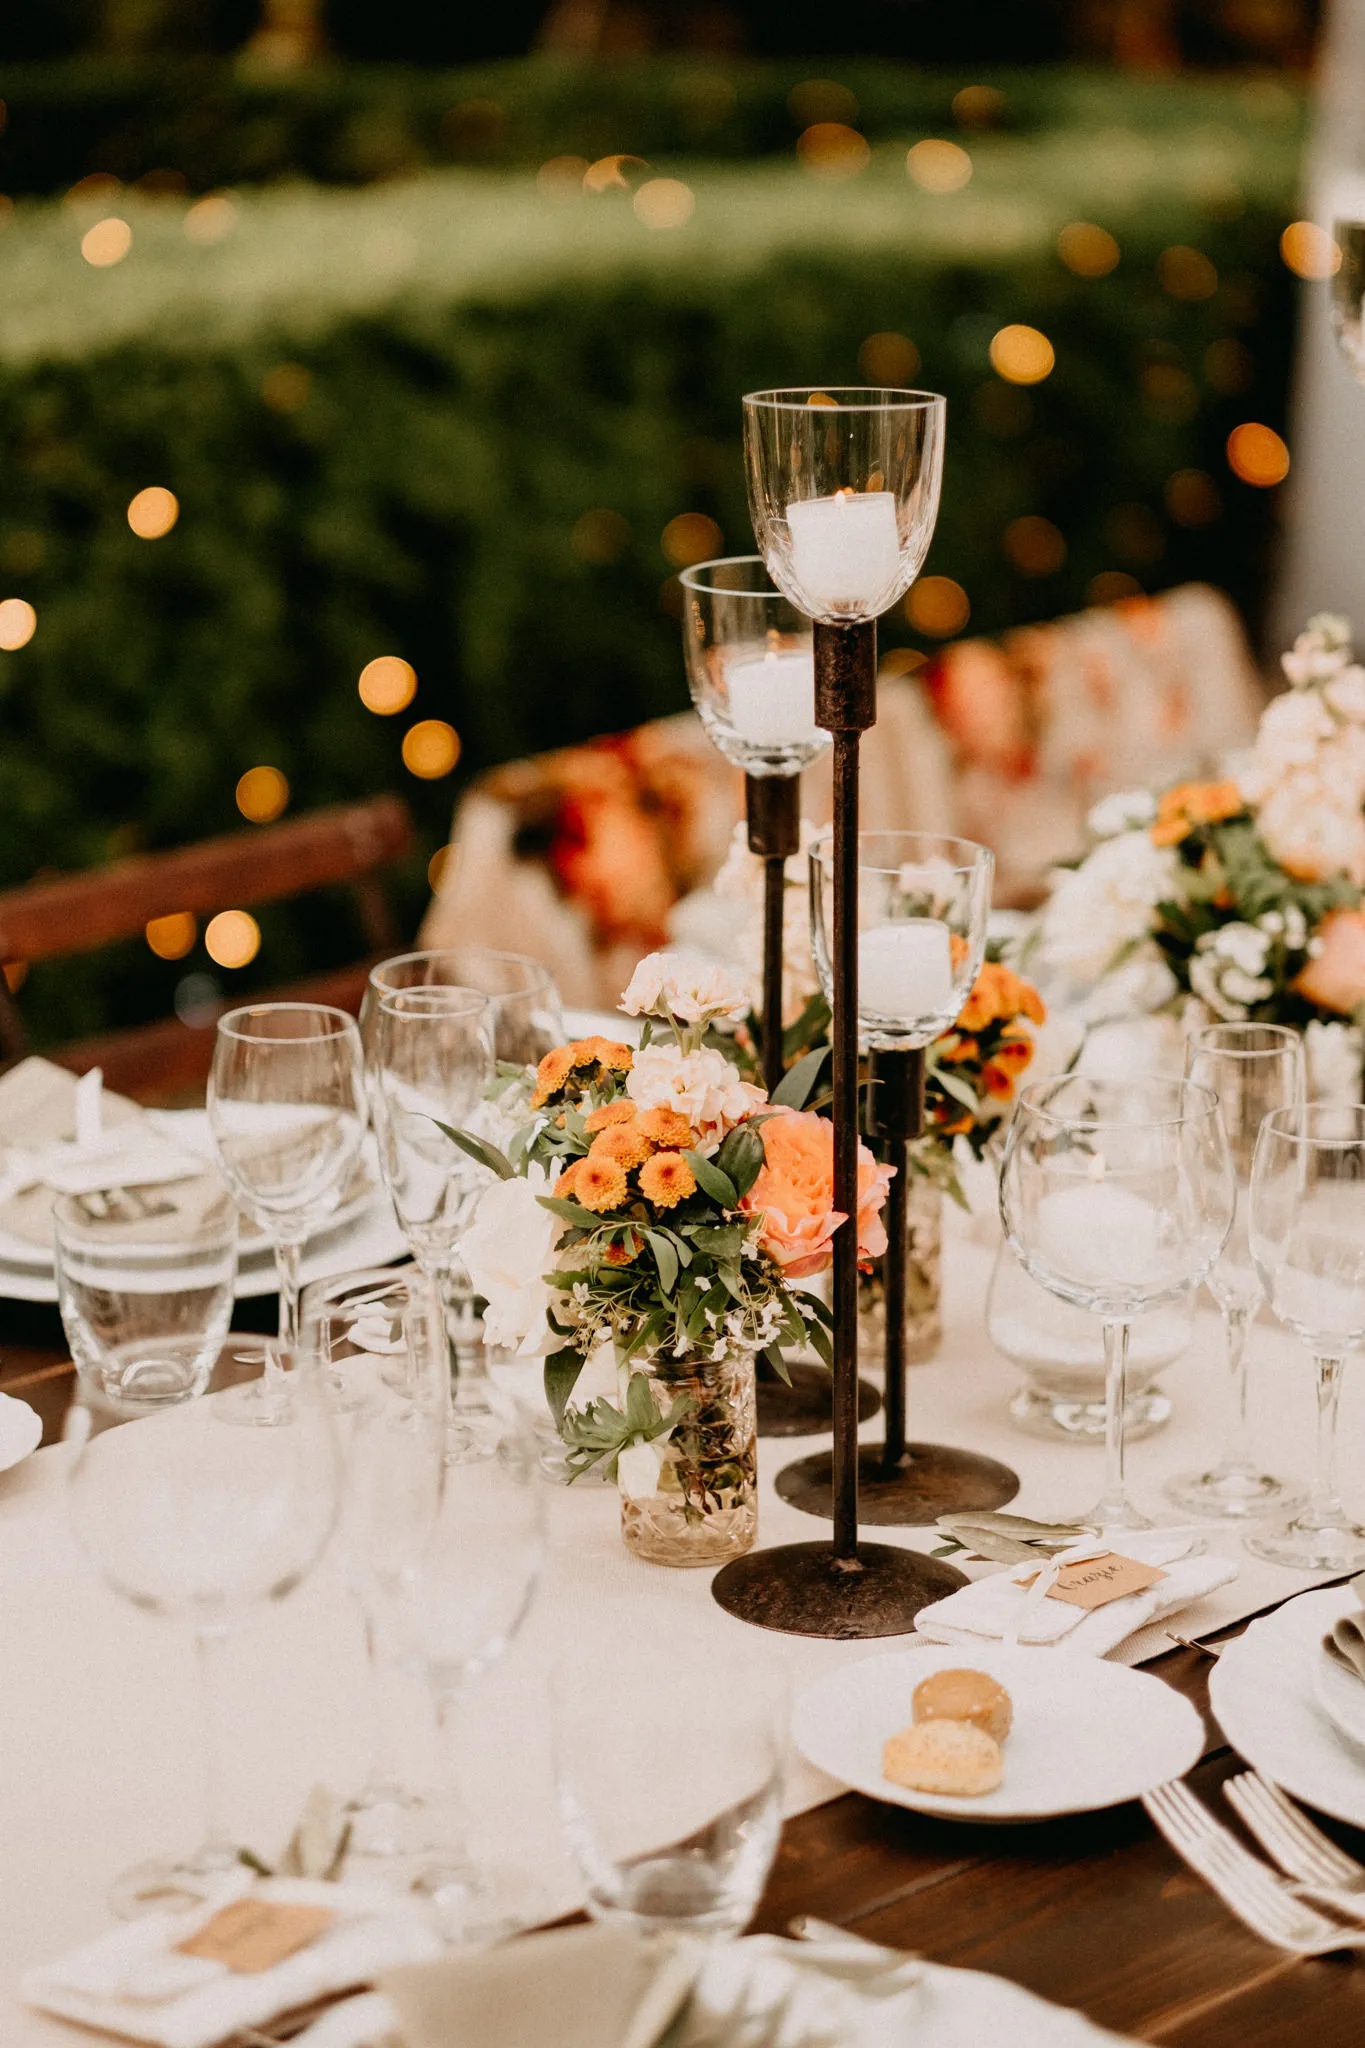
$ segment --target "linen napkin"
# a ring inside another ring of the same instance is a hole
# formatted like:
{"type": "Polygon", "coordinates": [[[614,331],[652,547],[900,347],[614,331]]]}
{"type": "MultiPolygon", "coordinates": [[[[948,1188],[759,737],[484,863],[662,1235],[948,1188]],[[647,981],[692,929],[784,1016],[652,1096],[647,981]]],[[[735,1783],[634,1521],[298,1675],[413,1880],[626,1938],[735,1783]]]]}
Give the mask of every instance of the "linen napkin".
{"type": "Polygon", "coordinates": [[[204,1173],[204,1160],[153,1126],[135,1104],[104,1091],[98,1068],[78,1079],[54,1064],[36,1057],[22,1061],[0,1080],[0,1227],[26,1242],[47,1246],[51,1235],[49,1217],[52,1193],[79,1195],[195,1178],[204,1173]]]}
{"type": "Polygon", "coordinates": [[[375,1888],[278,1877],[257,1883],[245,1871],[227,1876],[210,1901],[188,1913],[158,1913],[126,1923],[55,1962],[29,1971],[20,1984],[24,2002],[57,2016],[160,2048],[205,2048],[330,1993],[372,1982],[380,1972],[438,1956],[442,1944],[424,1908],[375,1888]],[[262,1900],[328,1908],[336,1918],[315,1940],[267,1970],[251,1974],[234,1972],[222,1961],[178,1953],[177,1945],[199,1931],[224,1905],[249,1894],[262,1900]]]}
{"type": "Polygon", "coordinates": [[[1232,1559],[1202,1554],[1203,1533],[1186,1529],[1101,1532],[1101,1538],[1059,1554],[1058,1562],[1108,1549],[1163,1570],[1167,1575],[1151,1587],[1090,1610],[1046,1597],[1039,1564],[1028,1562],[977,1580],[920,1611],[915,1631],[937,1643],[970,1645],[1009,1637],[1027,1645],[1062,1644],[1088,1655],[1105,1656],[1137,1630],[1208,1595],[1237,1577],[1238,1566],[1232,1559]]]}

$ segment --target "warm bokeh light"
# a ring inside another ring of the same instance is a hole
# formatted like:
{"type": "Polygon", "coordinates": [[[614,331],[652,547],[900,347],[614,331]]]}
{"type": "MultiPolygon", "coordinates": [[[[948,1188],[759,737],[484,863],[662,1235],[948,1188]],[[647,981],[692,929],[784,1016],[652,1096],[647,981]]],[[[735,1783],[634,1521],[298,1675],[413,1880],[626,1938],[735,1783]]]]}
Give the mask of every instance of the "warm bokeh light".
{"type": "Polygon", "coordinates": [[[1278,484],[1287,476],[1290,466],[1290,455],[1286,444],[1279,434],[1265,424],[1249,422],[1234,428],[1227,440],[1226,454],[1229,467],[1241,481],[1259,488],[1267,488],[1278,484]]]}
{"type": "Polygon", "coordinates": [[[622,559],[631,543],[631,529],[629,523],[621,513],[611,508],[593,508],[583,513],[574,524],[570,536],[570,548],[579,559],[593,566],[608,566],[622,559]]]}
{"type": "Polygon", "coordinates": [[[3,963],[0,967],[0,971],[6,986],[11,994],[17,993],[27,979],[29,971],[28,961],[14,960],[3,963]]]}
{"type": "Polygon", "coordinates": [[[148,540],[163,537],[176,525],[180,509],[178,499],[169,489],[159,486],[149,486],[137,492],[127,507],[127,521],[134,534],[148,540]]]}
{"type": "Polygon", "coordinates": [[[414,724],[405,735],[402,745],[402,757],[405,767],[419,779],[433,780],[442,778],[453,770],[459,758],[461,743],[455,729],[443,720],[427,719],[414,724]]]}
{"type": "Polygon", "coordinates": [[[1187,527],[1200,527],[1214,523],[1222,514],[1222,499],[1213,479],[1203,470],[1188,468],[1176,471],[1168,479],[1163,492],[1164,501],[1168,514],[1177,524],[1187,527]]]}
{"type": "Polygon", "coordinates": [[[1175,245],[1165,249],[1158,258],[1156,267],[1159,283],[1168,295],[1182,302],[1196,302],[1212,297],[1218,288],[1219,280],[1217,270],[1210,258],[1199,249],[1186,245],[1175,245]]]}
{"type": "Polygon", "coordinates": [[[15,651],[26,645],[33,637],[36,630],[37,616],[35,609],[26,599],[11,597],[0,602],[0,651],[15,651]]]}
{"type": "Polygon", "coordinates": [[[374,658],[363,667],[358,682],[358,691],[362,702],[369,711],[381,716],[391,716],[403,711],[411,703],[416,692],[418,679],[414,667],[403,658],[391,654],[374,658]]]}
{"type": "Polygon", "coordinates": [[[131,227],[121,217],[111,216],[97,222],[86,231],[81,240],[81,255],[93,267],[110,267],[121,261],[129,252],[133,239],[131,227]]]}
{"type": "Polygon", "coordinates": [[[1316,224],[1305,220],[1298,220],[1287,226],[1280,237],[1280,253],[1285,264],[1294,274],[1306,280],[1321,281],[1334,276],[1341,267],[1342,251],[1329,232],[1316,224]]]}
{"type": "Polygon", "coordinates": [[[93,207],[106,207],[116,202],[117,196],[123,188],[121,179],[107,172],[92,172],[73,183],[63,195],[63,205],[74,210],[89,210],[93,207]]]}
{"type": "Polygon", "coordinates": [[[685,183],[673,178],[654,178],[643,183],[636,192],[632,204],[634,213],[646,227],[655,230],[669,230],[685,225],[695,211],[695,195],[685,183]]]}
{"type": "Polygon", "coordinates": [[[615,153],[604,157],[591,164],[583,174],[582,184],[585,191],[594,195],[600,195],[614,189],[630,190],[635,175],[650,168],[644,159],[625,153],[615,153]]]}
{"type": "Polygon", "coordinates": [[[1006,109],[1005,95],[996,88],[982,85],[967,85],[955,94],[951,104],[954,117],[963,127],[982,128],[996,125],[1002,118],[1006,109]]]}
{"type": "Polygon", "coordinates": [[[859,349],[858,362],[861,373],[874,385],[900,387],[910,384],[920,371],[921,361],[919,350],[907,335],[892,330],[869,335],[859,349]]]}
{"type": "Polygon", "coordinates": [[[1236,395],[1248,389],[1255,378],[1255,360],[1248,348],[1236,338],[1229,337],[1211,343],[1204,352],[1203,363],[1204,373],[1211,387],[1223,395],[1236,395]]]}
{"type": "Polygon", "coordinates": [[[556,202],[576,200],[583,196],[586,175],[590,168],[588,159],[575,155],[560,155],[541,164],[536,176],[536,186],[542,196],[556,202]]]}
{"type": "Polygon", "coordinates": [[[260,950],[261,936],[257,922],[248,912],[233,909],[218,913],[209,921],[204,934],[204,944],[210,959],[221,968],[238,969],[247,966],[260,950]]]}
{"type": "Polygon", "coordinates": [[[1120,245],[1112,234],[1093,222],[1076,221],[1064,226],[1058,235],[1057,246],[1060,259],[1074,274],[1087,279],[1096,279],[1110,274],[1120,262],[1120,245]]]}
{"type": "Polygon", "coordinates": [[[905,616],[913,627],[934,637],[945,638],[960,632],[970,619],[970,602],[963,587],[952,579],[937,575],[922,576],[905,598],[905,616]]]}
{"type": "Polygon", "coordinates": [[[851,126],[858,121],[860,109],[858,99],[848,87],[831,80],[818,78],[801,82],[791,89],[787,101],[788,109],[794,121],[804,128],[823,122],[840,123],[851,126]]]}
{"type": "Polygon", "coordinates": [[[829,180],[846,179],[859,174],[870,160],[870,147],[865,137],[857,130],[840,122],[820,121],[806,128],[797,140],[797,154],[803,166],[814,175],[829,180]]]}
{"type": "Polygon", "coordinates": [[[290,787],[287,779],[277,767],[260,764],[249,769],[239,779],[234,793],[238,811],[251,822],[261,824],[273,822],[283,813],[289,803],[290,787]]]}
{"type": "Polygon", "coordinates": [[[696,512],[685,512],[672,518],[663,529],[660,545],[667,560],[679,569],[719,556],[724,544],[723,531],[715,520],[704,514],[696,512]]]}
{"type": "Polygon", "coordinates": [[[1033,576],[1047,576],[1055,573],[1063,567],[1067,558],[1067,543],[1061,531],[1048,519],[1035,515],[1025,515],[1009,523],[1003,533],[1003,547],[1007,558],[1021,573],[1033,576]]]}
{"type": "Polygon", "coordinates": [[[271,409],[283,415],[291,414],[302,409],[310,397],[312,388],[312,373],[306,366],[293,362],[284,362],[273,366],[262,375],[260,390],[261,399],[271,409]]]}
{"type": "Polygon", "coordinates": [[[1088,584],[1086,594],[1088,603],[1095,606],[1103,606],[1144,595],[1142,586],[1133,576],[1121,571],[1109,570],[1098,573],[1088,584]]]}
{"type": "Polygon", "coordinates": [[[167,960],[178,960],[183,958],[193,949],[197,935],[197,920],[192,912],[175,912],[151,919],[145,927],[145,935],[148,946],[157,957],[167,960]]]}
{"type": "Polygon", "coordinates": [[[1055,367],[1055,352],[1048,338],[1036,328],[1023,324],[1011,324],[997,331],[990,344],[990,361],[998,376],[1011,384],[1030,385],[1043,381],[1055,367]]]}
{"type": "Polygon", "coordinates": [[[916,143],[908,151],[906,165],[908,174],[914,183],[927,193],[944,194],[959,191],[971,180],[973,169],[971,157],[961,145],[944,139],[930,138],[916,143]]]}
{"type": "Polygon", "coordinates": [[[1120,558],[1142,566],[1158,561],[1165,551],[1166,539],[1160,519],[1149,506],[1139,501],[1127,501],[1114,506],[1104,518],[1102,529],[1106,546],[1120,558]]]}
{"type": "Polygon", "coordinates": [[[428,864],[427,873],[429,885],[434,893],[439,893],[455,850],[451,844],[444,844],[436,850],[428,864]]]}
{"type": "Polygon", "coordinates": [[[878,668],[878,680],[892,679],[911,674],[925,665],[927,657],[921,650],[912,648],[894,648],[881,655],[878,668]]]}
{"type": "Polygon", "coordinates": [[[206,195],[189,207],[183,220],[183,233],[193,243],[202,247],[215,244],[231,232],[237,222],[237,205],[231,197],[223,193],[206,195]]]}

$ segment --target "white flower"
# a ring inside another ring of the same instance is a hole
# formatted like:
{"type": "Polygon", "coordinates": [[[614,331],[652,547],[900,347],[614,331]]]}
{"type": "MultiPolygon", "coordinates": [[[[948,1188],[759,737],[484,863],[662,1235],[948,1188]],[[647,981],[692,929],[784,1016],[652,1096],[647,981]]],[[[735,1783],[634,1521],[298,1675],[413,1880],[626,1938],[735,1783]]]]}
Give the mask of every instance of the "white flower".
{"type": "Polygon", "coordinates": [[[1345,668],[1351,659],[1351,624],[1344,616],[1324,613],[1311,618],[1305,631],[1298,636],[1291,651],[1282,656],[1282,666],[1291,683],[1299,687],[1323,681],[1345,668]]]}
{"type": "Polygon", "coordinates": [[[1365,882],[1365,820],[1358,800],[1344,802],[1313,775],[1290,776],[1267,797],[1258,814],[1258,827],[1271,855],[1297,879],[1314,882],[1342,872],[1359,885],[1365,882]]]}
{"type": "Polygon", "coordinates": [[[667,1453],[667,1438],[657,1438],[652,1440],[637,1440],[619,1453],[617,1461],[617,1476],[619,1491],[627,1500],[651,1497],[657,1492],[660,1473],[667,1453]]]}
{"type": "Polygon", "coordinates": [[[1083,1026],[1093,1026],[1117,1019],[1145,1016],[1162,1009],[1176,994],[1178,985],[1171,968],[1154,946],[1145,944],[1097,982],[1078,1006],[1076,1013],[1083,1026]]]}
{"type": "Polygon", "coordinates": [[[1086,822],[1089,831],[1096,839],[1108,839],[1135,829],[1145,829],[1153,822],[1157,814],[1156,799],[1150,791],[1142,789],[1111,793],[1097,802],[1089,811],[1086,822]]]}
{"type": "Polygon", "coordinates": [[[1175,891],[1176,858],[1172,850],[1155,847],[1146,831],[1128,831],[1102,841],[1077,869],[1054,872],[1051,897],[1043,910],[1040,929],[1043,952],[1048,963],[1080,983],[1094,983],[1108,970],[1120,952],[1151,932],[1156,905],[1175,891]]]}
{"type": "Polygon", "coordinates": [[[749,997],[734,978],[720,965],[674,952],[648,954],[637,967],[619,1006],[626,1015],[670,1016],[685,1024],[696,1025],[711,1021],[742,1022],[749,1012],[749,997]]]}
{"type": "Polygon", "coordinates": [[[731,1128],[747,1119],[766,1099],[762,1091],[741,1080],[733,1064],[716,1048],[703,1048],[685,1053],[670,1045],[658,1044],[637,1051],[627,1083],[627,1093],[640,1109],[670,1108],[684,1115],[700,1137],[699,1149],[707,1155],[715,1151],[731,1128]]]}
{"type": "Polygon", "coordinates": [[[1365,1036],[1359,1027],[1338,1022],[1311,1021],[1304,1030],[1308,1099],[1345,1104],[1357,1102],[1361,1098],[1362,1068],[1365,1063],[1365,1036]]]}
{"type": "Polygon", "coordinates": [[[1354,663],[1343,669],[1326,684],[1323,694],[1330,707],[1337,715],[1353,724],[1365,724],[1365,667],[1354,663]]]}
{"type": "Polygon", "coordinates": [[[550,1269],[563,1224],[539,1204],[538,1197],[551,1192],[549,1174],[533,1162],[526,1176],[496,1181],[481,1195],[473,1223],[460,1248],[475,1293],[486,1300],[485,1334],[488,1344],[530,1356],[545,1349],[549,1335],[547,1315],[553,1292],[542,1276],[550,1269]]]}
{"type": "Polygon", "coordinates": [[[1220,1019],[1238,1022],[1246,1017],[1251,1007],[1274,994],[1274,982],[1264,971],[1271,942],[1270,935],[1256,926],[1234,921],[1200,937],[1188,967],[1191,988],[1220,1019]]]}

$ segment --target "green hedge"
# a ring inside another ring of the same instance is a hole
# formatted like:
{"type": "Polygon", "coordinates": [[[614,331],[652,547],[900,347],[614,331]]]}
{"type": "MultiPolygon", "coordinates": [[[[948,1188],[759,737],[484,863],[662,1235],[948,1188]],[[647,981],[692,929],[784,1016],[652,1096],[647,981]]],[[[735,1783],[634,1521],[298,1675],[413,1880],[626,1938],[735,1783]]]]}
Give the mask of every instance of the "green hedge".
{"type": "MultiPolygon", "coordinates": [[[[1239,420],[1282,421],[1293,284],[1275,251],[1295,196],[1297,142],[1276,120],[1256,129],[1232,88],[1237,121],[1140,136],[1114,87],[1110,122],[1052,135],[980,138],[966,191],[933,199],[910,186],[900,145],[879,148],[864,175],[836,186],[786,164],[669,166],[697,196],[689,225],[651,233],[622,193],[556,205],[524,174],[449,172],[356,193],[299,188],[239,196],[236,227],[213,248],[186,242],[179,205],[126,200],[133,250],[117,267],[96,271],[78,253],[84,219],[62,205],[23,205],[0,245],[0,594],[33,602],[39,627],[27,648],[0,656],[0,883],[96,861],[133,843],[172,844],[232,825],[236,776],[260,760],[287,772],[296,808],[395,786],[417,806],[429,848],[440,842],[457,782],[417,783],[399,762],[401,732],[416,715],[449,717],[465,742],[460,772],[674,708],[686,700],[660,534],[680,511],[707,513],[733,552],[751,546],[740,463],[739,394],[767,382],[859,379],[859,348],[874,331],[908,335],[950,406],[948,477],[930,569],[960,581],[984,630],[1077,606],[1097,572],[1121,568],[1151,587],[1201,575],[1225,586],[1254,615],[1274,539],[1275,497],[1230,477],[1223,442],[1239,420]],[[993,377],[987,348],[998,327],[1023,319],[1053,338],[1056,370],[1027,394],[993,377]],[[413,660],[422,688],[410,715],[376,720],[355,694],[361,664],[387,650],[413,660]],[[1023,513],[1053,520],[1068,548],[1056,574],[1022,576],[1001,551],[1003,528],[1023,513]],[[1113,231],[1123,259],[1109,278],[1079,280],[1058,260],[1057,230],[1079,216],[1113,231]],[[1215,479],[1222,516],[1197,529],[1169,519],[1162,494],[1172,473],[1193,467],[1215,479]],[[1198,246],[1217,267],[1217,290],[1193,303],[1169,296],[1157,260],[1171,244],[1198,246]],[[175,490],[182,516],[165,539],[137,540],[124,517],[132,494],[149,483],[175,490]],[[577,522],[601,508],[618,515],[614,560],[577,522]],[[1226,393],[1227,342],[1240,344],[1249,388],[1226,393]]],[[[164,1008],[180,973],[138,949],[33,975],[22,1002],[50,1038],[164,1008]]],[[[274,980],[353,945],[343,920],[277,912],[256,965],[229,984],[274,980]]]]}

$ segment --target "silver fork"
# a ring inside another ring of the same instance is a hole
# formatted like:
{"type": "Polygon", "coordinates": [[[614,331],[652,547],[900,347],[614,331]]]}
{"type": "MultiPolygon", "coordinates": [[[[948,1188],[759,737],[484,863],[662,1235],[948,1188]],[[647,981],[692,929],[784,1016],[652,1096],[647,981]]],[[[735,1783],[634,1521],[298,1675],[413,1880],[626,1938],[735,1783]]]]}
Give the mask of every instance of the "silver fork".
{"type": "Polygon", "coordinates": [[[1264,1863],[1247,1851],[1183,1784],[1174,1780],[1143,1796],[1143,1805],[1169,1844],[1210,1886],[1237,1917],[1264,1941],[1285,1951],[1305,1955],[1324,1954],[1343,1949],[1365,1947],[1365,1928],[1344,1928],[1297,1897],[1264,1863]]]}
{"type": "Polygon", "coordinates": [[[1285,1873],[1296,1882],[1295,1889],[1304,1897],[1316,1899],[1351,1917],[1365,1917],[1365,1868],[1306,1818],[1282,1790],[1252,1770],[1226,1781],[1223,1790],[1227,1799],[1253,1836],[1285,1873]]]}

